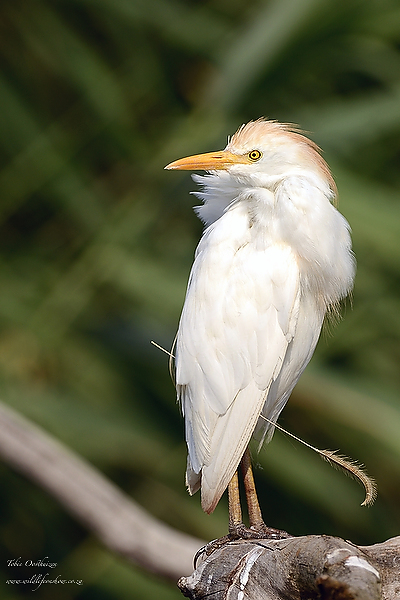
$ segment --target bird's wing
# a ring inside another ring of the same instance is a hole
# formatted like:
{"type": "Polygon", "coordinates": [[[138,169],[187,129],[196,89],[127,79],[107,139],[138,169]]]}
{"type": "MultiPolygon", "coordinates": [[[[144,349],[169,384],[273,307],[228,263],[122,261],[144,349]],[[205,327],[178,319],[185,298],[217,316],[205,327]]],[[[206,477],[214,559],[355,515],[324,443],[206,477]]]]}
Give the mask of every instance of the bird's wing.
{"type": "Polygon", "coordinates": [[[300,300],[299,269],[291,247],[265,241],[261,243],[257,235],[253,241],[251,228],[239,209],[229,211],[217,222],[206,230],[198,249],[192,270],[177,337],[176,358],[176,383],[185,418],[187,443],[189,452],[187,478],[190,493],[195,493],[201,482],[203,507],[208,513],[213,510],[237,467],[255,427],[272,382],[278,378],[289,345],[293,338],[296,326],[300,300]]]}
{"type": "Polygon", "coordinates": [[[320,333],[325,314],[325,304],[313,294],[303,292],[297,315],[295,335],[288,345],[283,364],[278,376],[270,385],[262,411],[262,415],[268,419],[259,418],[255,435],[259,441],[259,449],[265,440],[270,441],[274,431],[274,426],[290,395],[299,378],[313,355],[320,333]]]}

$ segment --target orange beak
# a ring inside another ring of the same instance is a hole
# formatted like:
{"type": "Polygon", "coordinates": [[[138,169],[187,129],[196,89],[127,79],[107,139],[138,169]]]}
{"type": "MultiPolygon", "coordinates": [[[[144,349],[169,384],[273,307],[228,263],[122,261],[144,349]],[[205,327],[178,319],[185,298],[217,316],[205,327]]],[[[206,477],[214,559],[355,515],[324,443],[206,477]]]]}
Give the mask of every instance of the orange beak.
{"type": "Polygon", "coordinates": [[[217,170],[224,170],[234,164],[243,164],[247,162],[246,157],[232,153],[228,151],[217,151],[208,153],[195,155],[180,159],[169,164],[164,168],[168,170],[204,170],[208,171],[217,170]]]}

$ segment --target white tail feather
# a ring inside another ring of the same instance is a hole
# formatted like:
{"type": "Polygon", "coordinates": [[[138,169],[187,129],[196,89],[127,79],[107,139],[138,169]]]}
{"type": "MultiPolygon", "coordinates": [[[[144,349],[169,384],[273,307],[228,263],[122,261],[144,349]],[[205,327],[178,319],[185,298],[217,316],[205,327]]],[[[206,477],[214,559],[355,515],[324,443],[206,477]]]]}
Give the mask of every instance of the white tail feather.
{"type": "Polygon", "coordinates": [[[365,492],[365,498],[361,505],[362,506],[367,506],[372,505],[376,498],[377,494],[377,489],[375,480],[368,475],[365,470],[363,465],[353,460],[341,455],[337,454],[337,451],[327,450],[322,450],[315,447],[304,441],[300,438],[289,432],[277,424],[260,414],[261,417],[276,428],[317,453],[332,466],[341,470],[351,477],[357,480],[364,486],[365,492]]]}
{"type": "Polygon", "coordinates": [[[150,343],[160,350],[166,354],[171,358],[174,358],[174,355],[170,352],[168,351],[157,343],[155,341],[151,340],[150,343]]]}

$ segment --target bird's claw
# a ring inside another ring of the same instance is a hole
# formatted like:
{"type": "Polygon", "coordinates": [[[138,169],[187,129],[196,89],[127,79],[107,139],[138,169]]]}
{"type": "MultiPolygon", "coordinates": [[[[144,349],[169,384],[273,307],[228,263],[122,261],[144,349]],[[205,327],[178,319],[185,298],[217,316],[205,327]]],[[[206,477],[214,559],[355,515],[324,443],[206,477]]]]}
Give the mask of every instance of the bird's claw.
{"type": "Polygon", "coordinates": [[[293,537],[288,532],[269,527],[263,522],[261,523],[247,527],[242,523],[230,527],[230,531],[228,537],[230,537],[230,541],[241,539],[249,540],[252,539],[283,539],[293,537]]]}
{"type": "Polygon", "coordinates": [[[204,554],[208,557],[215,551],[229,543],[244,539],[242,540],[261,539],[276,539],[276,540],[294,537],[285,531],[269,527],[262,523],[248,527],[247,527],[242,523],[230,527],[230,530],[228,534],[217,539],[211,541],[199,549],[194,558],[194,568],[196,568],[199,557],[204,554]]]}

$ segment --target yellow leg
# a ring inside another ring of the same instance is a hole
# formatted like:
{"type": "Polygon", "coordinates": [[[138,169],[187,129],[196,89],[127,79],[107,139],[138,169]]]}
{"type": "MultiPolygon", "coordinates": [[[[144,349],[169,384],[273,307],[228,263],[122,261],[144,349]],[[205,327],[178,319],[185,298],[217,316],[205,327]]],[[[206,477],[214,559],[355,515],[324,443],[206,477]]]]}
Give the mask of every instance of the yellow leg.
{"type": "Polygon", "coordinates": [[[238,475],[237,470],[228,485],[228,493],[229,515],[229,531],[231,532],[241,524],[242,524],[242,514],[240,502],[239,486],[238,481],[238,475]]]}
{"type": "Polygon", "coordinates": [[[249,527],[258,527],[264,524],[260,507],[255,486],[251,463],[251,459],[249,449],[247,448],[242,458],[241,465],[248,509],[249,521],[249,527]]]}
{"type": "Polygon", "coordinates": [[[249,527],[245,527],[242,521],[242,513],[240,501],[238,478],[238,472],[235,473],[228,485],[229,517],[229,535],[214,541],[208,551],[208,553],[219,547],[228,541],[239,539],[260,539],[265,538],[280,539],[292,537],[288,533],[272,528],[266,526],[263,520],[261,511],[257,496],[251,464],[250,452],[247,448],[241,460],[241,467],[247,503],[249,520],[249,527]]]}

